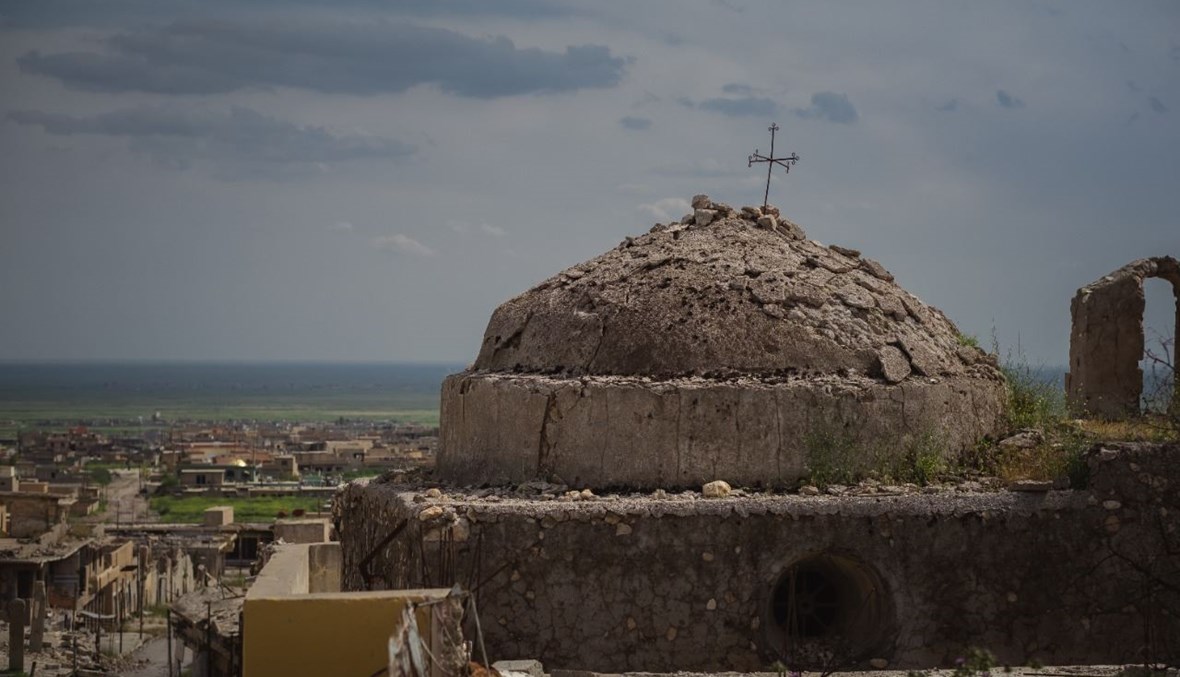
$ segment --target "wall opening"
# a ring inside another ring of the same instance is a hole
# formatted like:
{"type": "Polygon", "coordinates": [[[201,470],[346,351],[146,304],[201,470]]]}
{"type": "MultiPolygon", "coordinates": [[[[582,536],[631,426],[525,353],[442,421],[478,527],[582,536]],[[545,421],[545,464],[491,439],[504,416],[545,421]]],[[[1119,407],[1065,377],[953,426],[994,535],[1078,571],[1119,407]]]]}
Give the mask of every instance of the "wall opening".
{"type": "Polygon", "coordinates": [[[879,575],[866,563],[849,554],[829,552],[797,560],[781,573],[771,588],[767,611],[769,649],[775,658],[792,667],[821,667],[835,661],[854,661],[887,654],[885,646],[893,635],[894,619],[890,597],[879,575]]]}
{"type": "Polygon", "coordinates": [[[1139,363],[1143,381],[1140,403],[1140,412],[1147,414],[1160,414],[1168,412],[1173,404],[1176,389],[1175,382],[1175,347],[1177,331],[1177,324],[1180,320],[1180,301],[1177,297],[1176,288],[1170,280],[1150,277],[1144,280],[1145,311],[1142,318],[1144,334],[1144,352],[1139,363]]]}

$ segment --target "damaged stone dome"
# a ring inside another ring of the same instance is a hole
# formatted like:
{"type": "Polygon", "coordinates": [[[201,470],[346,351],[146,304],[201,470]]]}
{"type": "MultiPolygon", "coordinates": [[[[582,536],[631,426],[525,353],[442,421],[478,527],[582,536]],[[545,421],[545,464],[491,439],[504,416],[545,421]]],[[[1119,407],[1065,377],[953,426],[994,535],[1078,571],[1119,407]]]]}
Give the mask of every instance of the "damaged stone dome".
{"type": "Polygon", "coordinates": [[[558,479],[579,486],[687,486],[715,479],[758,485],[790,484],[806,473],[809,448],[819,436],[838,436],[845,444],[872,445],[871,453],[901,453],[919,437],[940,439],[949,454],[994,431],[1003,408],[1004,383],[992,360],[977,348],[962,345],[956,328],[945,315],[899,287],[883,266],[852,249],[815,243],[773,207],[733,209],[697,195],[693,212],[676,224],[660,225],[600,256],[570,268],[501,305],[493,314],[473,369],[448,378],[443,389],[439,472],[445,480],[466,484],[558,479]]]}

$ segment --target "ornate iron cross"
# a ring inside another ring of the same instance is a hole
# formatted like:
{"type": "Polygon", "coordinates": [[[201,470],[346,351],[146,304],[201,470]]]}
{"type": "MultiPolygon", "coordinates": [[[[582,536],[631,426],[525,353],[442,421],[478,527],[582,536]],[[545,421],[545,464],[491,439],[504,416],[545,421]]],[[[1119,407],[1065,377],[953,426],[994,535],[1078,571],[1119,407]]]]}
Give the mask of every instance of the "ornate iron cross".
{"type": "Polygon", "coordinates": [[[764,210],[768,205],[768,195],[772,168],[776,165],[783,167],[785,172],[789,173],[790,167],[798,162],[801,158],[794,152],[789,156],[778,158],[774,157],[774,149],[775,133],[780,129],[775,122],[768,129],[771,133],[771,148],[768,156],[762,156],[757,148],[748,158],[748,167],[752,167],[756,163],[767,163],[767,179],[766,190],[764,194],[764,210]]]}

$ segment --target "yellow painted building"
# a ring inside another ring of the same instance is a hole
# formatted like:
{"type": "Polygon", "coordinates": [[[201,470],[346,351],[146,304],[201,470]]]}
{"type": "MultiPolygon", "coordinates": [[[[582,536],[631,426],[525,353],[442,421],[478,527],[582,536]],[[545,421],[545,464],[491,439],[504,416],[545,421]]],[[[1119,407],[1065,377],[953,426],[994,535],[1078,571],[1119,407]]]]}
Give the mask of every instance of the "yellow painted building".
{"type": "MultiPolygon", "coordinates": [[[[447,597],[447,589],[358,592],[341,592],[323,589],[340,584],[338,572],[333,577],[331,567],[339,565],[339,543],[284,545],[269,561],[248,593],[243,608],[243,660],[245,677],[348,676],[369,677],[388,667],[390,637],[408,605],[447,597]]],[[[414,614],[422,637],[433,637],[429,608],[416,608],[414,614]]]]}

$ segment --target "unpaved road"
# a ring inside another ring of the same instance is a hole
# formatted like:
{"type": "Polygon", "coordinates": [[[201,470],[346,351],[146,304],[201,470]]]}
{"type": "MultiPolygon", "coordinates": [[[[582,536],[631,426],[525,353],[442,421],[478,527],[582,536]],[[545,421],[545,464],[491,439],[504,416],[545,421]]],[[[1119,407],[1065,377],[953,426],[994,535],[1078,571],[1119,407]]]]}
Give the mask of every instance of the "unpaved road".
{"type": "Polygon", "coordinates": [[[95,513],[94,518],[98,521],[110,524],[145,522],[156,521],[159,517],[150,512],[147,499],[139,495],[140,483],[139,470],[111,470],[112,481],[105,489],[107,507],[105,513],[95,513]]]}

